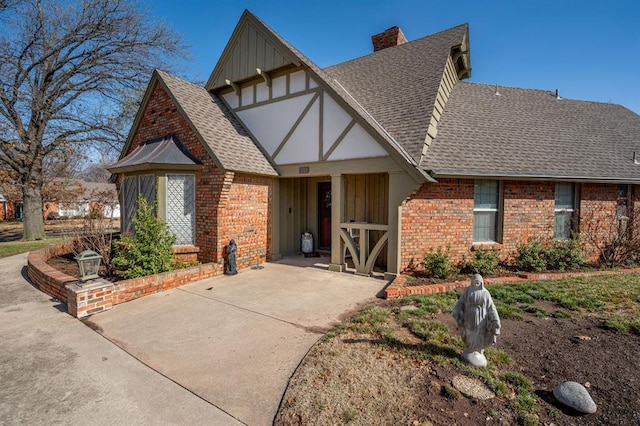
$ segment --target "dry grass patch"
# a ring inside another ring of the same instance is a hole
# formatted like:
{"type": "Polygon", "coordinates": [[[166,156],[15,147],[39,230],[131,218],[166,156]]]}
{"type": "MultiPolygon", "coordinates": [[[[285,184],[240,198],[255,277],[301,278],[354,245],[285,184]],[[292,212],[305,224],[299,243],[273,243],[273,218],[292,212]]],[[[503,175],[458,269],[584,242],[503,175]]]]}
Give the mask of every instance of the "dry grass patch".
{"type": "Polygon", "coordinates": [[[404,424],[409,420],[425,419],[425,415],[422,411],[421,397],[424,393],[425,377],[429,375],[430,369],[427,361],[418,361],[395,351],[389,351],[387,347],[371,340],[370,336],[357,334],[351,331],[345,331],[335,338],[325,341],[314,349],[305,359],[299,374],[295,375],[290,382],[287,394],[296,397],[285,396],[283,407],[276,420],[277,425],[315,424],[320,425],[345,424],[380,424],[382,418],[388,424],[404,424]]]}

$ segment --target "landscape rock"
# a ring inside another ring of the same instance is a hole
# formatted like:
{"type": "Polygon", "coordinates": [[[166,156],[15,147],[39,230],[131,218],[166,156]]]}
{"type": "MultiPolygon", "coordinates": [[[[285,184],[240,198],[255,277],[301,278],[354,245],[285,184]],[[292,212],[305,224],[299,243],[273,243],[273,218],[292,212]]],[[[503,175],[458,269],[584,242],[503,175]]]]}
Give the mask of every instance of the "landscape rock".
{"type": "Polygon", "coordinates": [[[490,390],[484,383],[477,379],[462,375],[458,375],[453,378],[452,383],[454,387],[466,396],[482,400],[490,399],[495,397],[495,393],[490,390]]]}
{"type": "Polygon", "coordinates": [[[572,408],[579,412],[589,414],[595,413],[598,408],[585,387],[579,383],[571,381],[568,381],[560,384],[554,388],[553,393],[554,396],[559,402],[572,408]]]}

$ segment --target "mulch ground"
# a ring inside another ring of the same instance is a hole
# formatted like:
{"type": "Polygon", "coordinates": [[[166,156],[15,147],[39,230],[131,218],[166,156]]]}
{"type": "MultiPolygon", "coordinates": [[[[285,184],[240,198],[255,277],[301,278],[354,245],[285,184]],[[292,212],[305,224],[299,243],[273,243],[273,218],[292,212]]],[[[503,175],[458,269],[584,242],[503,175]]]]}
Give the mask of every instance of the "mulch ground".
{"type": "MultiPolygon", "coordinates": [[[[325,423],[358,425],[391,424],[419,426],[442,425],[518,425],[517,416],[511,408],[509,397],[498,397],[483,401],[460,396],[453,397],[443,391],[460,372],[453,364],[418,363],[382,347],[375,340],[355,339],[346,331],[331,339],[322,341],[311,350],[292,378],[275,423],[279,425],[319,425],[325,423]],[[326,404],[333,404],[332,411],[342,414],[327,414],[326,404]]],[[[640,338],[633,334],[621,334],[605,328],[599,321],[589,316],[569,318],[541,318],[525,312],[523,320],[503,319],[501,332],[496,347],[505,351],[512,360],[509,370],[519,372],[531,380],[538,402],[538,425],[639,425],[640,419],[640,338]],[[598,407],[595,414],[583,415],[561,405],[552,396],[553,387],[565,381],[575,381],[584,384],[598,407]]],[[[455,334],[455,323],[449,314],[439,314],[433,320],[445,322],[455,334]]]]}
{"type": "MultiPolygon", "coordinates": [[[[632,334],[621,334],[604,328],[601,322],[589,316],[575,319],[540,317],[526,314],[523,320],[503,319],[501,334],[496,345],[507,353],[513,361],[512,370],[520,372],[531,380],[536,394],[541,399],[540,425],[640,425],[640,337],[632,334]],[[564,381],[575,381],[586,386],[598,409],[594,414],[582,415],[557,403],[552,394],[553,388],[564,381]]],[[[455,424],[465,425],[493,424],[487,420],[499,399],[488,403],[463,398],[457,407],[455,424]],[[469,416],[460,418],[460,413],[466,412],[469,416]]],[[[432,412],[450,411],[454,408],[448,398],[429,399],[432,412]]],[[[448,324],[453,331],[455,324],[449,315],[440,315],[438,319],[448,324]]],[[[454,424],[445,422],[433,424],[454,424]]]]}

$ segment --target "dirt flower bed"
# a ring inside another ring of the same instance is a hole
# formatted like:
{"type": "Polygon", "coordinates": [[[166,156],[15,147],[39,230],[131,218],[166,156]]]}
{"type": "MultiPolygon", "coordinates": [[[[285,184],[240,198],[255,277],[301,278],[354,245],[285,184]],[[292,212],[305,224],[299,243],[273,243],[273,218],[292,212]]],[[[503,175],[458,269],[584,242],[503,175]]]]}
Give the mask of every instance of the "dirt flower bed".
{"type": "Polygon", "coordinates": [[[276,425],[315,425],[338,424],[371,425],[579,425],[640,425],[640,386],[638,380],[640,344],[640,275],[613,276],[489,286],[502,318],[502,331],[496,346],[486,351],[490,367],[482,369],[470,368],[458,359],[463,346],[449,312],[458,295],[454,293],[406,298],[395,301],[383,301],[360,312],[330,333],[311,350],[292,378],[275,421],[276,425]],[[557,384],[570,380],[585,385],[598,407],[596,414],[582,415],[560,405],[550,393],[557,384]],[[465,397],[452,385],[453,377],[461,374],[479,379],[497,394],[495,398],[482,400],[465,397]]]}

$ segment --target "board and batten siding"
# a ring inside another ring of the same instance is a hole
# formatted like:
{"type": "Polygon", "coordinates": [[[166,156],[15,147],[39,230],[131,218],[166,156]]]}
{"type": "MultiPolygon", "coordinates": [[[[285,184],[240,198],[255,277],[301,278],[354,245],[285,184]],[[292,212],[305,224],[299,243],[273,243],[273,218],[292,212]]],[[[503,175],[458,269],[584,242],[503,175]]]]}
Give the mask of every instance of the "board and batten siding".
{"type": "Polygon", "coordinates": [[[422,156],[426,155],[431,143],[437,136],[437,127],[449,97],[454,86],[459,80],[457,76],[456,69],[451,57],[449,55],[440,84],[434,106],[427,132],[424,145],[422,152],[422,156]]]}
{"type": "Polygon", "coordinates": [[[207,85],[207,89],[219,88],[227,86],[226,80],[237,82],[257,76],[256,67],[267,72],[291,65],[295,63],[290,52],[284,50],[278,42],[273,40],[273,36],[267,34],[248,19],[236,29],[214,71],[211,79],[207,85]]]}
{"type": "MultiPolygon", "coordinates": [[[[280,246],[278,251],[284,255],[299,253],[301,249],[301,234],[306,231],[313,233],[315,249],[318,242],[318,217],[317,194],[318,182],[330,182],[332,178],[328,177],[292,178],[279,179],[279,196],[280,200],[279,223],[280,246]]],[[[388,193],[389,179],[386,173],[345,175],[345,199],[344,208],[346,221],[364,222],[380,224],[388,224],[388,193]]],[[[382,232],[372,231],[370,235],[370,248],[374,246],[382,235],[382,232]]],[[[385,266],[387,257],[386,247],[378,257],[378,266],[385,266]]]]}
{"type": "MultiPolygon", "coordinates": [[[[388,203],[389,181],[388,174],[384,173],[372,174],[345,175],[345,221],[365,222],[377,224],[389,224],[388,219],[388,203]]],[[[373,248],[385,232],[379,231],[370,231],[369,249],[373,248]]],[[[379,255],[376,262],[376,266],[386,267],[387,263],[387,255],[388,247],[385,247],[379,255]]]]}

